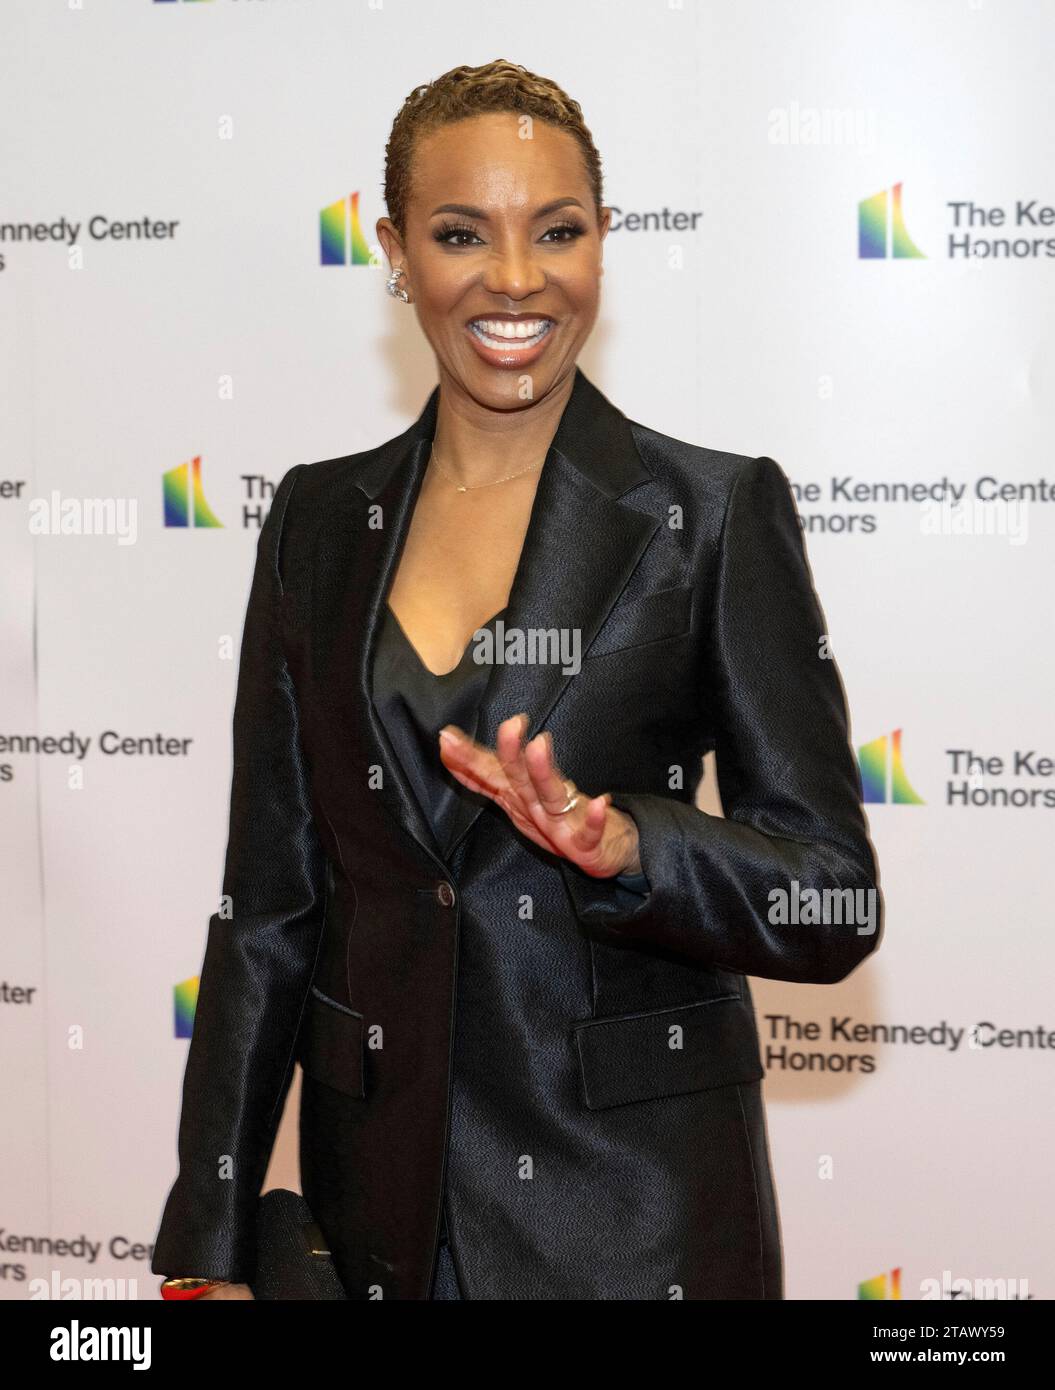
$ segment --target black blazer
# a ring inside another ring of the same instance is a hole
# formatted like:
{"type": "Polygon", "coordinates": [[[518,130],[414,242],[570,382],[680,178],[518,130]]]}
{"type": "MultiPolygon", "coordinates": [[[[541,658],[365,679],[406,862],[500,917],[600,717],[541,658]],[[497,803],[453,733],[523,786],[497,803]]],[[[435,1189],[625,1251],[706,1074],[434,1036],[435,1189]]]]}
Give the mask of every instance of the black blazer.
{"type": "Polygon", "coordinates": [[[607,791],[637,822],[648,896],[590,877],[525,840],[488,799],[473,795],[445,862],[369,699],[371,651],[429,454],[440,388],[405,433],[365,453],[294,467],[280,481],[261,535],[243,634],[234,721],[234,765],[224,891],[234,910],[211,918],[183,1090],[178,1177],[166,1204],[151,1269],[248,1281],[254,1276],[254,1210],[294,1067],[303,1065],[300,1123],[302,1185],[350,1298],[428,1299],[444,1197],[461,1288],[466,1299],[781,1299],[782,1263],[761,1096],[762,1065],[747,975],[817,983],[840,981],[879,941],[851,924],[780,925],[771,920],[771,889],[874,890],[876,877],[836,666],[818,651],[824,629],[787,480],[775,462],[686,444],[628,420],[579,371],[543,469],[506,619],[507,628],[581,629],[583,661],[577,674],[552,664],[494,666],[478,732],[491,745],[500,720],[522,710],[553,735],[556,760],[583,791],[607,791]],[[702,755],[716,748],[724,820],[694,807],[702,755]]]}

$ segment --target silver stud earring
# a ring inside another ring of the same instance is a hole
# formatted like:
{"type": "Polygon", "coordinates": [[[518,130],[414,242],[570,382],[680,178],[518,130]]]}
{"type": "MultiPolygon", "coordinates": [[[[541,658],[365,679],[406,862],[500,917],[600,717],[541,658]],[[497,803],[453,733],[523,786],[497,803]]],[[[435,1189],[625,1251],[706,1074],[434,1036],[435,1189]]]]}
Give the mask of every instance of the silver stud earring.
{"type": "Polygon", "coordinates": [[[400,277],[406,274],[404,268],[396,268],[388,278],[386,282],[386,287],[389,294],[400,299],[404,302],[409,302],[409,296],[406,290],[402,288],[397,288],[397,283],[400,277]]]}

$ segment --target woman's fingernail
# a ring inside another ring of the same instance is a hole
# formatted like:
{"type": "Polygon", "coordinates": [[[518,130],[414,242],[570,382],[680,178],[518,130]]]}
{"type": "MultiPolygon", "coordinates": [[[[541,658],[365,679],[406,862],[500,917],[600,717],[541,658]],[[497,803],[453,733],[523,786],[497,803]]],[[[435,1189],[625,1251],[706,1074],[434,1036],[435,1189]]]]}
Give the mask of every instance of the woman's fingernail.
{"type": "Polygon", "coordinates": [[[459,734],[452,726],[443,727],[439,732],[440,739],[445,739],[453,742],[457,741],[459,734]]]}

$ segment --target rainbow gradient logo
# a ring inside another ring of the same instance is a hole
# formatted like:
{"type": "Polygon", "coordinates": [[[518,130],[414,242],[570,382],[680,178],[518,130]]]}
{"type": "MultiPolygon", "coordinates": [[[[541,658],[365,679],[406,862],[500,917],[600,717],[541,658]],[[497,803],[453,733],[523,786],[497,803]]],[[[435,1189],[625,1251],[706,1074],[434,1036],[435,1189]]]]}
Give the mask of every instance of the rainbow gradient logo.
{"type": "Polygon", "coordinates": [[[860,259],[888,259],[927,258],[910,237],[905,226],[902,205],[902,183],[898,182],[888,191],[884,190],[858,203],[858,254],[860,259]]]}
{"type": "Polygon", "coordinates": [[[190,463],[184,463],[164,473],[162,479],[163,493],[164,523],[166,527],[220,528],[224,525],[213,513],[204,495],[201,473],[201,456],[195,456],[190,463]]]}
{"type": "Polygon", "coordinates": [[[901,748],[902,729],[898,728],[888,735],[884,735],[858,748],[858,757],[862,786],[862,802],[867,803],[903,804],[908,805],[926,804],[910,784],[903,764],[901,748]]]}
{"type": "Polygon", "coordinates": [[[324,266],[375,265],[379,263],[368,246],[362,231],[359,215],[359,192],[357,191],[320,210],[320,264],[324,266]]]}
{"type": "Polygon", "coordinates": [[[858,1300],[880,1300],[901,1299],[901,1270],[899,1266],[888,1273],[876,1276],[858,1285],[858,1300]]]}
{"type": "Polygon", "coordinates": [[[174,1007],[174,1037],[179,1038],[188,1038],[192,1037],[199,985],[199,977],[195,976],[176,984],[173,991],[174,1007]]]}

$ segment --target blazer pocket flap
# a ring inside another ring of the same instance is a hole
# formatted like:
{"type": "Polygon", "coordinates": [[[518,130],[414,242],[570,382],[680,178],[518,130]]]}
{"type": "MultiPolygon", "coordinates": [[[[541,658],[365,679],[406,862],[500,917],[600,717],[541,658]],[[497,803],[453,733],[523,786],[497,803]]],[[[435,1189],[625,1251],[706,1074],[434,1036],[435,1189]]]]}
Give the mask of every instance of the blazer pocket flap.
{"type": "Polygon", "coordinates": [[[617,606],[610,614],[586,652],[586,656],[593,657],[628,648],[645,645],[684,634],[691,628],[693,592],[692,587],[675,587],[655,591],[641,598],[617,606]]]}
{"type": "Polygon", "coordinates": [[[297,1058],[306,1075],[351,1097],[360,1098],[365,1096],[363,1016],[324,995],[313,984],[300,1036],[297,1058]]]}
{"type": "Polygon", "coordinates": [[[738,996],[725,996],[675,1008],[585,1021],[573,1027],[586,1105],[595,1110],[628,1103],[760,1080],[764,1075],[754,1018],[738,996]]]}

